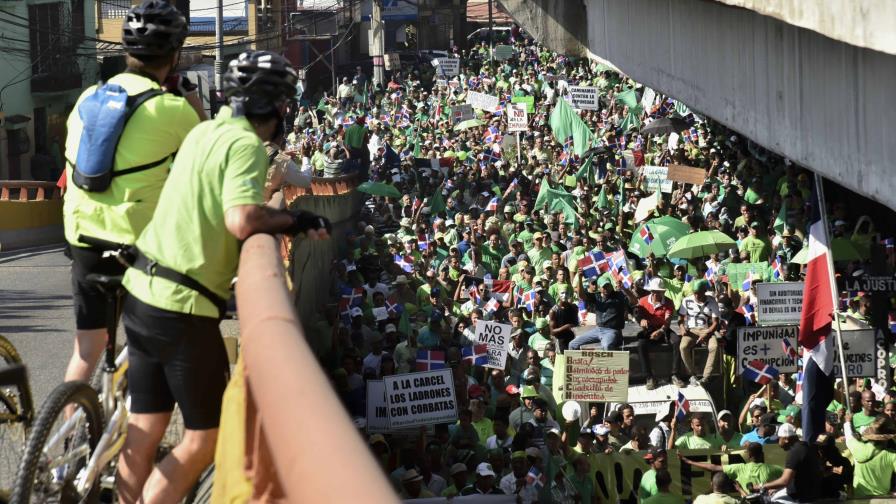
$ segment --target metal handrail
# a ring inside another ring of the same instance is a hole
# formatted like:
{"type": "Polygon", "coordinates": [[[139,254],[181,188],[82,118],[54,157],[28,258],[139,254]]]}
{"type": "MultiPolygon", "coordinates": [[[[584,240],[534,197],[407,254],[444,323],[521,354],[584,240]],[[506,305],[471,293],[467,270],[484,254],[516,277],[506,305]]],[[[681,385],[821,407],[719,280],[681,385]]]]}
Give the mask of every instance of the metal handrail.
{"type": "Polygon", "coordinates": [[[247,408],[247,431],[260,424],[266,442],[253,462],[255,483],[273,481],[285,497],[284,502],[366,502],[385,503],[399,501],[359,433],[353,425],[309,347],[287,291],[283,266],[278,254],[278,243],[273,236],[259,234],[249,238],[242,247],[236,292],[239,311],[242,354],[250,404],[247,408]],[[351,481],[346,481],[346,468],[350,468],[351,481]]]}

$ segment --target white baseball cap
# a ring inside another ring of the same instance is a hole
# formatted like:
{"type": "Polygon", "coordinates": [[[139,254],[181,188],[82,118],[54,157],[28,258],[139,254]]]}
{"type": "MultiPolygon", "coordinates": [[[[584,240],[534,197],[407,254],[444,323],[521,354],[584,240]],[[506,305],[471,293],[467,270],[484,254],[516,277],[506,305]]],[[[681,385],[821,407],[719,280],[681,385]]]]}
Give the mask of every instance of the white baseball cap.
{"type": "Polygon", "coordinates": [[[786,438],[793,437],[797,436],[797,432],[795,427],[788,423],[784,423],[779,426],[777,432],[777,436],[780,438],[786,438]]]}
{"type": "Polygon", "coordinates": [[[483,462],[478,465],[476,471],[477,475],[484,476],[490,476],[495,477],[496,475],[490,463],[483,462]]]}

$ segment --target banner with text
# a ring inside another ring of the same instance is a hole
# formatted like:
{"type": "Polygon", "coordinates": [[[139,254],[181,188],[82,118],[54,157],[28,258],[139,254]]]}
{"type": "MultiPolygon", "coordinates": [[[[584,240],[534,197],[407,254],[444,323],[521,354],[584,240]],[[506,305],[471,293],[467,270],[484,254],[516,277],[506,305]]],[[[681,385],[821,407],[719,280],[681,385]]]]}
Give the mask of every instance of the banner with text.
{"type": "Polygon", "coordinates": [[[796,359],[792,358],[786,351],[783,343],[784,339],[788,340],[793,348],[797,349],[798,326],[754,327],[738,327],[738,361],[737,374],[743,373],[746,364],[754,360],[758,360],[775,368],[780,372],[797,372],[797,366],[796,359]]]}
{"type": "Polygon", "coordinates": [[[390,430],[423,425],[452,422],[457,420],[457,404],[453,378],[451,369],[394,375],[384,377],[388,421],[390,430]]]}
{"type": "Polygon", "coordinates": [[[467,92],[467,100],[466,102],[475,108],[490,112],[494,112],[499,105],[499,97],[473,91],[467,92]]]}
{"type": "Polygon", "coordinates": [[[507,108],[508,132],[523,132],[528,130],[528,118],[527,109],[525,104],[513,104],[507,108]]]}
{"type": "Polygon", "coordinates": [[[453,124],[457,124],[461,122],[466,120],[473,119],[475,116],[471,105],[467,104],[459,104],[452,107],[452,116],[453,124]]]}
{"type": "Polygon", "coordinates": [[[801,315],[804,282],[763,282],[756,284],[758,301],[757,314],[757,320],[760,325],[774,325],[799,324],[801,315]]]}
{"type": "Polygon", "coordinates": [[[573,108],[587,110],[595,110],[599,109],[599,97],[598,88],[594,87],[576,86],[570,86],[569,90],[570,94],[570,103],[573,108]]]}
{"type": "MultiPolygon", "coordinates": [[[[565,383],[563,387],[563,400],[571,400],[593,402],[624,402],[628,400],[629,366],[629,353],[625,351],[580,351],[566,350],[565,355],[565,369],[564,373],[565,383]]],[[[556,372],[553,379],[557,379],[556,372]]]]}
{"type": "MultiPolygon", "coordinates": [[[[841,331],[847,378],[876,377],[877,364],[875,335],[873,328],[863,330],[855,330],[841,331]]],[[[838,348],[836,344],[833,344],[834,356],[833,360],[834,366],[831,376],[842,377],[838,348]]],[[[836,334],[832,333],[828,338],[835,338],[836,334]]]]}
{"type": "Polygon", "coordinates": [[[474,328],[478,344],[486,344],[488,347],[488,357],[489,363],[483,367],[499,369],[504,369],[508,353],[510,342],[510,335],[513,329],[511,325],[492,322],[482,320],[478,320],[474,328]]]}
{"type": "Polygon", "coordinates": [[[668,167],[662,166],[652,166],[646,165],[641,167],[641,174],[644,179],[645,186],[645,190],[649,192],[654,192],[659,188],[662,193],[672,193],[673,180],[668,180],[668,167]]]}
{"type": "Polygon", "coordinates": [[[437,72],[441,75],[449,77],[456,76],[459,74],[459,58],[437,58],[433,60],[433,66],[437,67],[437,72]]]}

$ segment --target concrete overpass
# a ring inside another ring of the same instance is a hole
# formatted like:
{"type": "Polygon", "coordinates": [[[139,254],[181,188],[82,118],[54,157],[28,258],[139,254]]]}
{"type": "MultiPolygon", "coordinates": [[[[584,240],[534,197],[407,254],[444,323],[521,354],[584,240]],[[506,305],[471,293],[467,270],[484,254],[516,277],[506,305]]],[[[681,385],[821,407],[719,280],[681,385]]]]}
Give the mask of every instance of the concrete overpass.
{"type": "Polygon", "coordinates": [[[573,0],[499,0],[514,19],[538,40],[556,51],[606,60],[641,83],[678,99],[689,107],[724,124],[768,148],[855,191],[896,209],[896,129],[891,124],[896,114],[893,91],[896,80],[896,4],[887,0],[573,0]]]}

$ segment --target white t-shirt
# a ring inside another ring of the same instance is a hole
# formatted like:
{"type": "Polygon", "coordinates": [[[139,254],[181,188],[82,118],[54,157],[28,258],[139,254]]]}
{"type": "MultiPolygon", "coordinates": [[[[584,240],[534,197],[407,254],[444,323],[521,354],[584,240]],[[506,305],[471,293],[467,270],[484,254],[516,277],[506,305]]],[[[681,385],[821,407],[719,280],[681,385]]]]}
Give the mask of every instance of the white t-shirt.
{"type": "Polygon", "coordinates": [[[706,297],[704,302],[700,304],[692,294],[684,299],[679,309],[679,315],[685,315],[686,328],[701,328],[708,327],[712,322],[712,318],[719,318],[720,316],[718,304],[714,298],[710,296],[706,297]]]}
{"type": "MultiPolygon", "coordinates": [[[[512,472],[502,477],[498,487],[507,495],[516,495],[516,475],[512,472]]],[[[529,504],[538,502],[538,492],[534,487],[528,483],[526,483],[519,493],[522,504],[529,504]]]]}
{"type": "Polygon", "coordinates": [[[381,361],[383,356],[387,354],[386,352],[381,352],[377,356],[372,353],[368,354],[363,360],[363,371],[373,370],[378,379],[380,375],[380,367],[381,361]]]}

